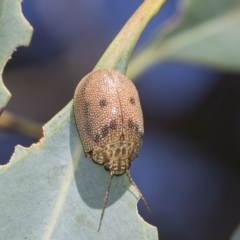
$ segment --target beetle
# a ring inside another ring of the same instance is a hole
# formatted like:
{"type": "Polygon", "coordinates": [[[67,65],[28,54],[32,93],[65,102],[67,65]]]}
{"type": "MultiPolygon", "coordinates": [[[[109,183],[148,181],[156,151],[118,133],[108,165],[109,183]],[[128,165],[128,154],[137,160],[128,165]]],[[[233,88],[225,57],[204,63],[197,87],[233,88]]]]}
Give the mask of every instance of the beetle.
{"type": "Polygon", "coordinates": [[[150,210],[143,196],[131,178],[129,170],[132,162],[137,156],[141,146],[144,132],[143,120],[143,116],[138,93],[133,83],[124,75],[112,69],[100,69],[91,72],[82,79],[75,90],[73,101],[75,120],[86,157],[91,158],[97,163],[103,165],[106,170],[110,172],[110,181],[107,190],[102,211],[101,218],[103,217],[108,198],[110,188],[113,175],[119,176],[126,173],[130,181],[136,188],[144,202],[148,210],[150,210]]]}

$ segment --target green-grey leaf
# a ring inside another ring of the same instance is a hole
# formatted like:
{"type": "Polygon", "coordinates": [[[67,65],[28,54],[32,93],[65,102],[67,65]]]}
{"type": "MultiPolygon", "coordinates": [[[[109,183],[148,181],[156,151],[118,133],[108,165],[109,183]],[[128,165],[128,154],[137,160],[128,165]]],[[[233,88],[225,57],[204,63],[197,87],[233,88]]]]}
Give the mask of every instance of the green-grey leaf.
{"type": "Polygon", "coordinates": [[[142,48],[135,56],[129,66],[128,74],[130,78],[134,78],[139,75],[145,70],[158,62],[166,60],[176,61],[183,61],[199,63],[216,69],[232,71],[240,71],[240,50],[239,46],[240,38],[240,0],[201,0],[182,0],[179,12],[162,28],[156,33],[155,37],[142,48]]]}
{"type": "Polygon", "coordinates": [[[0,190],[1,194],[0,203],[0,225],[1,239],[112,239],[157,239],[157,232],[155,228],[147,224],[140,218],[136,216],[136,204],[137,199],[135,189],[131,186],[126,176],[118,177],[113,178],[108,204],[100,230],[98,231],[103,203],[109,178],[109,174],[100,166],[85,158],[80,142],[73,116],[71,101],[62,111],[45,126],[45,136],[39,143],[35,144],[28,149],[18,146],[9,164],[0,168],[0,190]]]}
{"type": "MultiPolygon", "coordinates": [[[[0,71],[1,75],[2,75],[3,69],[7,61],[10,57],[14,50],[19,46],[25,45],[26,47],[29,43],[31,38],[32,32],[32,28],[22,15],[20,1],[18,0],[1,0],[0,3],[0,71]]],[[[10,98],[10,94],[5,87],[2,80],[2,76],[0,77],[0,110],[5,107],[7,103],[10,98]]]]}
{"type": "MultiPolygon", "coordinates": [[[[114,177],[111,187],[107,207],[101,225],[100,220],[103,203],[110,175],[100,165],[96,164],[90,159],[86,159],[81,145],[73,114],[72,101],[49,122],[44,126],[44,137],[37,143],[28,148],[17,146],[9,164],[0,167],[0,233],[1,239],[84,239],[158,239],[157,229],[143,221],[138,215],[136,205],[139,195],[126,176],[114,177]]],[[[125,27],[131,26],[133,30],[139,29],[135,32],[139,35],[147,23],[157,12],[164,1],[158,1],[146,0],[134,20],[136,27],[134,28],[132,23],[125,27]],[[142,15],[147,18],[143,22],[142,15]]],[[[126,44],[127,53],[122,49],[110,61],[106,54],[96,67],[113,68],[121,68],[124,73],[128,59],[121,56],[123,54],[129,54],[129,44],[136,45],[137,37],[130,42],[126,40],[124,43],[119,41],[127,29],[123,30],[114,41],[120,42],[122,48],[126,44]],[[123,61],[120,65],[118,61],[123,61]]],[[[113,42],[111,52],[118,46],[113,42]]]]}

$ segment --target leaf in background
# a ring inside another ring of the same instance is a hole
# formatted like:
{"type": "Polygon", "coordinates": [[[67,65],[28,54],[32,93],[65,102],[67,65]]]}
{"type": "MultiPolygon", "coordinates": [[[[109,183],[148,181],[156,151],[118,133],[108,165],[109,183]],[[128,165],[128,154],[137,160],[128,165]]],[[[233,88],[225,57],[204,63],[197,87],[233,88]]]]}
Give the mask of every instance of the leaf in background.
{"type": "Polygon", "coordinates": [[[135,56],[129,64],[128,73],[129,78],[132,79],[139,75],[146,69],[160,61],[169,60],[185,61],[199,63],[217,69],[231,71],[236,71],[240,72],[240,50],[239,46],[240,40],[240,0],[201,0],[181,0],[181,5],[179,10],[167,24],[157,32],[153,39],[144,46],[135,56]]]}
{"type": "MultiPolygon", "coordinates": [[[[1,0],[0,3],[0,70],[1,74],[6,63],[15,49],[19,46],[27,46],[30,41],[32,33],[32,28],[23,16],[21,12],[21,6],[19,0],[1,0]]],[[[9,100],[11,95],[5,87],[2,81],[2,76],[0,76],[0,110],[4,108],[9,100]]]]}
{"type": "Polygon", "coordinates": [[[239,240],[240,238],[240,223],[237,228],[235,230],[230,239],[231,240],[239,240]]]}
{"type": "MultiPolygon", "coordinates": [[[[0,233],[1,239],[130,239],[158,239],[157,229],[143,221],[136,212],[137,206],[138,194],[125,175],[113,178],[108,202],[100,229],[98,231],[103,203],[110,175],[100,165],[94,164],[92,160],[85,158],[74,119],[71,102],[44,126],[44,137],[37,143],[28,148],[17,146],[9,164],[0,167],[0,233]]],[[[114,68],[124,73],[128,60],[141,32],[154,15],[158,12],[164,1],[146,0],[139,8],[127,23],[106,51],[95,68],[114,68]]]]}

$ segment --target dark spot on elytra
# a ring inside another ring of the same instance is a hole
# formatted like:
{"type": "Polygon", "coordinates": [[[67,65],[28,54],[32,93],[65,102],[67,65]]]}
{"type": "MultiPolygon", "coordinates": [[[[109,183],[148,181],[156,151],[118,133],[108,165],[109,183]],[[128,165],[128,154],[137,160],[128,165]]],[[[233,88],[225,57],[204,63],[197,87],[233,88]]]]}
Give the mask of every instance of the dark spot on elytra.
{"type": "Polygon", "coordinates": [[[89,121],[87,121],[85,125],[85,130],[87,134],[87,135],[91,135],[92,134],[91,130],[91,126],[89,121]]]}
{"type": "Polygon", "coordinates": [[[133,121],[130,119],[128,121],[128,127],[132,129],[133,129],[135,125],[133,121]]]}
{"type": "Polygon", "coordinates": [[[83,111],[86,116],[89,114],[89,103],[86,101],[84,101],[83,111]]]}
{"type": "Polygon", "coordinates": [[[122,150],[122,155],[124,156],[126,153],[126,149],[124,147],[122,150]]]}
{"type": "Polygon", "coordinates": [[[110,130],[116,130],[117,126],[117,124],[115,120],[113,120],[111,121],[109,126],[110,130]]]}
{"type": "Polygon", "coordinates": [[[135,100],[132,96],[130,99],[130,102],[133,106],[135,104],[135,100]]]}
{"type": "Polygon", "coordinates": [[[102,137],[106,137],[107,136],[109,132],[109,128],[108,125],[106,125],[101,129],[101,133],[102,137]]]}
{"type": "Polygon", "coordinates": [[[100,107],[104,107],[107,106],[107,101],[105,99],[101,99],[99,102],[100,107]]]}
{"type": "Polygon", "coordinates": [[[140,134],[141,137],[143,134],[139,129],[139,125],[136,123],[134,123],[130,118],[128,121],[128,126],[130,129],[134,129],[135,132],[139,134],[140,134]]]}
{"type": "Polygon", "coordinates": [[[138,132],[139,132],[139,128],[138,124],[135,123],[135,131],[138,132]]]}
{"type": "Polygon", "coordinates": [[[98,143],[100,140],[100,134],[95,134],[94,137],[94,139],[93,139],[95,143],[98,143]]]}

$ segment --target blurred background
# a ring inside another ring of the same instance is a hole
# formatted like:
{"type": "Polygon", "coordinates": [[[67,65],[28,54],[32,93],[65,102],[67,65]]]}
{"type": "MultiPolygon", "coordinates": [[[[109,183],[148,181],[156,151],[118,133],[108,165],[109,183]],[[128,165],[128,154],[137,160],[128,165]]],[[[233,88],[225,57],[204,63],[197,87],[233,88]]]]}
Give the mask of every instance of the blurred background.
{"type": "MultiPolygon", "coordinates": [[[[153,213],[148,214],[143,203],[139,202],[139,212],[146,221],[158,227],[160,239],[165,240],[227,240],[240,221],[240,153],[239,149],[240,137],[240,75],[235,73],[213,70],[199,65],[173,62],[163,62],[143,73],[135,82],[139,93],[144,114],[145,126],[144,143],[138,158],[134,161],[131,170],[132,177],[145,197],[153,213]]],[[[74,0],[70,1],[62,0],[26,0],[22,3],[23,13],[34,28],[33,37],[29,48],[19,48],[8,63],[3,74],[4,83],[12,94],[12,98],[5,109],[24,118],[45,124],[72,99],[75,88],[82,77],[91,71],[107,47],[128,19],[143,1],[137,0],[101,0],[74,0]]],[[[27,147],[39,139],[30,138],[11,130],[0,129],[0,163],[4,164],[8,162],[14,150],[15,145],[20,144],[27,147]]],[[[155,30],[175,13],[179,1],[173,0],[168,0],[159,14],[150,22],[139,41],[137,49],[149,38],[155,30]]]]}

